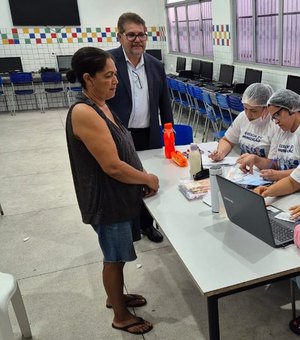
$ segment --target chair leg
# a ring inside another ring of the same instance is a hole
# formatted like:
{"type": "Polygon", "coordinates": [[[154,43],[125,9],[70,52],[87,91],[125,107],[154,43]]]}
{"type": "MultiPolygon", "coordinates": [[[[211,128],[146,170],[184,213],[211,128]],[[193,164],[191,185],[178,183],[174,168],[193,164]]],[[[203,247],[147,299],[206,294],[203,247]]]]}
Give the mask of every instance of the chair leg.
{"type": "Polygon", "coordinates": [[[2,205],[0,203],[0,213],[3,217],[4,213],[4,212],[2,208],[2,205]]]}
{"type": "Polygon", "coordinates": [[[24,338],[32,338],[32,335],[26,311],[20,291],[18,284],[17,282],[17,287],[15,292],[11,300],[20,328],[22,334],[24,338]]]}
{"type": "Polygon", "coordinates": [[[15,340],[15,339],[12,328],[8,312],[8,306],[4,308],[1,308],[0,311],[0,340],[15,340]]]}

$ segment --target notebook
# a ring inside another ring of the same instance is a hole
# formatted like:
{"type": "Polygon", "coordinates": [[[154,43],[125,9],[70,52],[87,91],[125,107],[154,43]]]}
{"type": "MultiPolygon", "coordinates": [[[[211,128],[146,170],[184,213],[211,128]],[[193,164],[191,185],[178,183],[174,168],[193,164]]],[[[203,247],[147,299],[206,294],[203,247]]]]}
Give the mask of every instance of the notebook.
{"type": "Polygon", "coordinates": [[[277,212],[270,211],[266,209],[265,201],[263,197],[223,177],[217,175],[217,179],[220,191],[229,220],[254,236],[273,247],[282,247],[287,245],[293,243],[293,237],[294,223],[276,219],[275,216],[282,211],[276,207],[277,212]]]}

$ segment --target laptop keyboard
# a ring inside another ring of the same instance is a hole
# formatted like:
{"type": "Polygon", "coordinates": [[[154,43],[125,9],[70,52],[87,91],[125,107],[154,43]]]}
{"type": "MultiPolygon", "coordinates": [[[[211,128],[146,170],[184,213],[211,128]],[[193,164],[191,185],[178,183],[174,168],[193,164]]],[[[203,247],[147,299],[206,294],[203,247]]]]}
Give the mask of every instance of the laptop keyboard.
{"type": "Polygon", "coordinates": [[[293,230],[290,229],[281,225],[280,223],[273,219],[269,219],[271,224],[274,237],[276,239],[281,242],[289,241],[289,240],[293,239],[293,230]]]}

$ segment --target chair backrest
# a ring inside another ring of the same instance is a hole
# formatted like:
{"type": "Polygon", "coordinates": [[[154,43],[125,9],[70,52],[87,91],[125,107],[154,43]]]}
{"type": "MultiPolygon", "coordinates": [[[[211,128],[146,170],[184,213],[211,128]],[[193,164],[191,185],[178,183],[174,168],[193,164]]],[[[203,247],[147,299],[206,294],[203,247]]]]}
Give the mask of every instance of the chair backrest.
{"type": "Polygon", "coordinates": [[[183,82],[178,80],[174,80],[177,82],[177,86],[179,93],[179,95],[181,102],[182,105],[190,105],[186,83],[183,82]]]}
{"type": "Polygon", "coordinates": [[[32,78],[32,74],[29,72],[17,72],[15,73],[11,73],[10,76],[10,80],[12,84],[25,84],[32,83],[33,79],[32,78]]]}
{"type": "MultiPolygon", "coordinates": [[[[175,132],[175,145],[187,145],[193,142],[193,130],[191,126],[190,125],[180,124],[174,124],[173,128],[175,132]]],[[[161,137],[162,145],[164,145],[163,138],[163,128],[161,125],[161,137]]]]}
{"type": "Polygon", "coordinates": [[[197,111],[198,112],[202,114],[206,114],[206,110],[203,101],[203,91],[199,86],[195,85],[189,84],[190,92],[194,101],[195,108],[197,111]]]}
{"type": "Polygon", "coordinates": [[[230,109],[238,112],[242,112],[244,109],[242,102],[241,97],[234,95],[229,95],[228,98],[228,102],[230,109]]]}
{"type": "Polygon", "coordinates": [[[173,128],[174,128],[175,132],[175,145],[185,145],[189,144],[193,142],[193,130],[191,126],[189,125],[179,124],[175,124],[173,128]]]}
{"type": "Polygon", "coordinates": [[[208,92],[204,91],[202,93],[203,102],[211,106],[213,105],[212,102],[211,98],[208,92]]]}
{"type": "Polygon", "coordinates": [[[202,96],[204,105],[206,110],[207,116],[211,121],[217,121],[217,117],[216,112],[214,107],[209,93],[205,91],[203,91],[202,96]]]}
{"type": "Polygon", "coordinates": [[[221,93],[216,93],[216,99],[219,109],[222,119],[224,125],[227,127],[232,124],[233,119],[229,105],[228,100],[226,95],[222,95],[221,93]]]}
{"type": "Polygon", "coordinates": [[[192,84],[193,90],[193,94],[195,98],[199,101],[202,101],[203,103],[203,91],[199,86],[193,85],[192,84]]]}
{"type": "Polygon", "coordinates": [[[229,103],[228,105],[228,100],[226,95],[222,95],[221,93],[216,93],[216,100],[219,107],[220,108],[227,110],[230,110],[229,103]]]}
{"type": "Polygon", "coordinates": [[[42,72],[41,74],[41,78],[42,82],[47,83],[55,83],[62,82],[62,77],[61,73],[57,72],[42,72]]]}

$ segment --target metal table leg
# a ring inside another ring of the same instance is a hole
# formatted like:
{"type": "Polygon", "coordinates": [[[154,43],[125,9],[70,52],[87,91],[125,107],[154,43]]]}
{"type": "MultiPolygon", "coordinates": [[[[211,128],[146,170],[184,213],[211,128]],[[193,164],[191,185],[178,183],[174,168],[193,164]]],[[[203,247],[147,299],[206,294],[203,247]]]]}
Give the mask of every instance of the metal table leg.
{"type": "Polygon", "coordinates": [[[218,298],[214,297],[208,297],[207,300],[208,313],[209,331],[209,339],[212,340],[218,340],[220,339],[219,322],[218,303],[218,298]]]}

